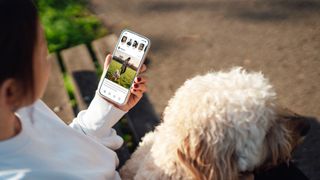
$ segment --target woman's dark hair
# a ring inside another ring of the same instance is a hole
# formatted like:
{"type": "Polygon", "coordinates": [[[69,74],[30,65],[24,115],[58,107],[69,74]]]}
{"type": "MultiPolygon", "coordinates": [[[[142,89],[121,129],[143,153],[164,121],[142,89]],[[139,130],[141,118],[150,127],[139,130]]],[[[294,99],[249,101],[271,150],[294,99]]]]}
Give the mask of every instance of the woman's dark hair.
{"type": "Polygon", "coordinates": [[[0,30],[0,86],[7,78],[14,78],[20,83],[24,93],[30,93],[33,97],[34,87],[33,58],[33,54],[36,43],[37,37],[38,21],[38,17],[37,10],[32,0],[0,0],[0,21],[1,25],[0,30]]]}

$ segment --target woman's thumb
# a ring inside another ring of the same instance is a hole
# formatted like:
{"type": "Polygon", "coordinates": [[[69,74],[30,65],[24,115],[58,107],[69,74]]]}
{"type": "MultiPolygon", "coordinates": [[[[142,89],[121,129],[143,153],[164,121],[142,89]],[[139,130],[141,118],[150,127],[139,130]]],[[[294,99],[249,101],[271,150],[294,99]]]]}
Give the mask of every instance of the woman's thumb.
{"type": "Polygon", "coordinates": [[[111,61],[112,57],[111,53],[110,55],[109,53],[106,57],[104,64],[104,69],[107,69],[111,61]]]}

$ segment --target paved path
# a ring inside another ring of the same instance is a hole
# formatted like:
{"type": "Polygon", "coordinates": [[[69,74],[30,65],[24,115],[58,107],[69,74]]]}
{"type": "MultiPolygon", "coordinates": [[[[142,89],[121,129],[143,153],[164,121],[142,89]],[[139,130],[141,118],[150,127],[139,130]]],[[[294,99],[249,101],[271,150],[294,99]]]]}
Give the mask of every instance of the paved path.
{"type": "MultiPolygon", "coordinates": [[[[250,70],[261,71],[270,79],[278,94],[279,102],[296,112],[320,119],[320,0],[223,0],[129,0],[91,0],[91,9],[102,18],[105,24],[118,34],[124,26],[152,38],[152,54],[147,75],[149,79],[149,96],[159,116],[160,116],[169,99],[177,88],[187,79],[197,74],[202,74],[212,70],[228,69],[233,66],[242,66],[250,70]]],[[[313,122],[313,126],[304,146],[299,149],[296,158],[301,162],[299,166],[311,179],[320,179],[320,129],[318,123],[313,122]]]]}

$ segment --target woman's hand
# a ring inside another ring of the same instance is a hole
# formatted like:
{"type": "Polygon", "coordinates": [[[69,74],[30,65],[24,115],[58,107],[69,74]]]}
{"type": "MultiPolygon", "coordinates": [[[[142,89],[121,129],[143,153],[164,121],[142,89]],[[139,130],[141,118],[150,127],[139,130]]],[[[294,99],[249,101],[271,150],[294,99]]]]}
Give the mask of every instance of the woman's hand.
{"type": "MultiPolygon", "coordinates": [[[[140,75],[136,77],[132,86],[130,89],[131,94],[126,104],[121,106],[107,100],[109,102],[115,106],[116,107],[124,111],[128,111],[129,110],[136,105],[143,95],[143,93],[147,91],[146,82],[147,81],[146,77],[140,76],[142,73],[146,71],[147,67],[143,64],[138,74],[140,75]]],[[[108,70],[107,69],[111,61],[112,57],[110,54],[108,54],[105,61],[104,66],[104,70],[108,70]]]]}

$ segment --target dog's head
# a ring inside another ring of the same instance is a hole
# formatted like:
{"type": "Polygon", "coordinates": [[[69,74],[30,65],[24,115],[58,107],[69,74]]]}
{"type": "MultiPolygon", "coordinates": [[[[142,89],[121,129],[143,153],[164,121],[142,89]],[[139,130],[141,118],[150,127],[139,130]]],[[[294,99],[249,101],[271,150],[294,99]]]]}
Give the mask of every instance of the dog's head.
{"type": "Polygon", "coordinates": [[[299,128],[303,122],[296,116],[288,116],[278,112],[275,103],[276,94],[266,78],[260,73],[248,73],[240,68],[236,68],[228,72],[209,73],[205,75],[193,78],[185,82],[183,86],[179,88],[175,95],[170,101],[164,112],[163,123],[158,128],[158,132],[163,133],[160,137],[166,139],[158,139],[158,145],[152,151],[163,158],[163,164],[170,164],[170,160],[176,169],[180,169],[173,173],[180,173],[187,174],[194,179],[226,179],[231,180],[238,179],[241,174],[247,172],[251,172],[258,168],[273,166],[289,159],[292,151],[304,134],[299,132],[299,128]],[[167,160],[165,157],[171,157],[167,160]]]}

